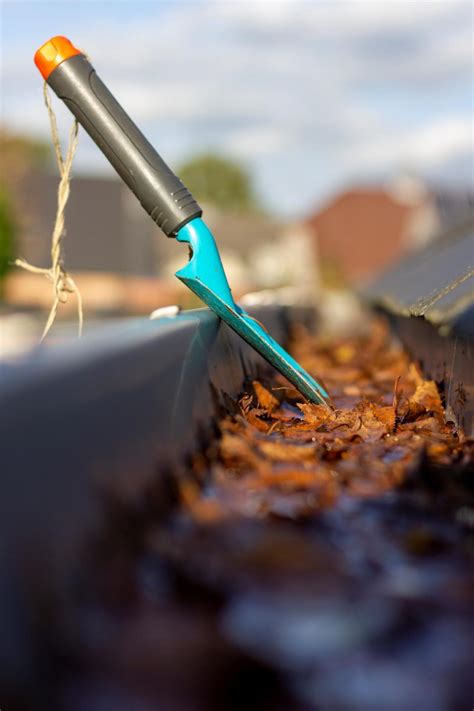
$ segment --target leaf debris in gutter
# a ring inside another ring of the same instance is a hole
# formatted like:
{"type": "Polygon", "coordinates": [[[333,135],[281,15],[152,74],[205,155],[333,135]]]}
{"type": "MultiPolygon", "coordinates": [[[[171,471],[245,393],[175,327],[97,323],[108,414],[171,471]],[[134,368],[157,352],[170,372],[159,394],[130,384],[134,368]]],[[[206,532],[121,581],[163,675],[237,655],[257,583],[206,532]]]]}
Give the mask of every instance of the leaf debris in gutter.
{"type": "Polygon", "coordinates": [[[331,412],[322,406],[302,403],[298,394],[279,375],[265,386],[260,382],[253,382],[235,405],[233,412],[224,416],[219,423],[221,437],[209,454],[211,462],[205,485],[201,487],[183,483],[183,502],[194,518],[201,522],[239,516],[262,518],[273,516],[295,519],[313,516],[318,510],[333,506],[340,496],[378,497],[401,485],[425,457],[434,465],[447,467],[466,463],[472,455],[471,445],[453,423],[446,421],[439,391],[436,382],[425,380],[404,351],[390,341],[388,329],[378,320],[368,336],[323,342],[313,338],[301,327],[295,335],[292,348],[295,356],[307,370],[321,378],[332,395],[336,408],[331,412]]]}

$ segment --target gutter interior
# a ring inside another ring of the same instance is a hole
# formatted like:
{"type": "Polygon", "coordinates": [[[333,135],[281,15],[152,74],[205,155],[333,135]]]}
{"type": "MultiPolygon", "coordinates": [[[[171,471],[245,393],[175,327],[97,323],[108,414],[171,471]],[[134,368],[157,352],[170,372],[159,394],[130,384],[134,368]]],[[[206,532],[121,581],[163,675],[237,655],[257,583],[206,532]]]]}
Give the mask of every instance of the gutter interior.
{"type": "MultiPolygon", "coordinates": [[[[238,397],[225,397],[214,439],[198,448],[184,473],[160,470],[144,482],[125,466],[126,490],[105,475],[101,501],[106,513],[100,535],[90,542],[81,570],[76,570],[61,604],[47,608],[35,630],[43,657],[39,698],[48,699],[49,708],[72,709],[231,709],[248,708],[271,709],[452,709],[465,707],[473,698],[472,655],[474,502],[472,480],[472,444],[454,424],[446,422],[435,384],[425,386],[423,379],[377,321],[368,337],[321,342],[300,329],[293,343],[294,356],[327,380],[339,410],[332,423],[316,407],[304,406],[292,390],[271,390],[287,385],[275,377],[247,387],[238,397]]],[[[25,690],[23,707],[31,702],[25,690]]]]}

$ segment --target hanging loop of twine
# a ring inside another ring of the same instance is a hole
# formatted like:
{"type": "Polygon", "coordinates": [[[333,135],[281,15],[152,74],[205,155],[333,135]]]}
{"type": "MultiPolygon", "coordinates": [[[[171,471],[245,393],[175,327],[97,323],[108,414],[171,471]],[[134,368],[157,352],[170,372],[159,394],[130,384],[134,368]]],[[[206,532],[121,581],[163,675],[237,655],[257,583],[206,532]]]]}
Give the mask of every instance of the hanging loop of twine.
{"type": "Polygon", "coordinates": [[[63,242],[65,235],[65,209],[69,198],[72,163],[77,148],[78,136],[78,123],[75,118],[70,131],[68,146],[65,158],[63,156],[60,143],[56,118],[52,105],[46,82],[44,82],[44,98],[50,121],[52,139],[60,175],[56,216],[51,241],[51,268],[36,267],[20,257],[14,261],[15,265],[29,272],[43,275],[53,284],[54,298],[40,341],[43,341],[53,325],[60,304],[66,303],[70,294],[75,294],[77,302],[78,324],[78,336],[82,336],[83,320],[83,308],[81,294],[73,278],[66,270],[63,263],[63,242]]]}

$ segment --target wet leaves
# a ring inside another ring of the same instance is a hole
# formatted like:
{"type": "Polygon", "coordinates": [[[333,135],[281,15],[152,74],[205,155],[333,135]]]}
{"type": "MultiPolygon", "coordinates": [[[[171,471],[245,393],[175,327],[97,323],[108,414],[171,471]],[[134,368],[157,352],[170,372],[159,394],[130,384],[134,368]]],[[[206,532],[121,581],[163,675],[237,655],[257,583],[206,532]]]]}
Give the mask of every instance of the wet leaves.
{"type": "Polygon", "coordinates": [[[274,409],[278,407],[279,403],[278,399],[266,388],[258,381],[253,381],[253,387],[256,396],[261,408],[263,408],[270,415],[274,409]]]}
{"type": "Polygon", "coordinates": [[[379,496],[403,483],[409,473],[417,468],[423,456],[435,464],[446,466],[466,457],[466,446],[451,424],[446,423],[440,394],[435,382],[424,380],[419,370],[398,345],[391,342],[389,332],[382,322],[374,320],[370,332],[356,339],[318,340],[299,327],[292,343],[293,354],[307,370],[324,383],[331,393],[335,406],[334,410],[305,402],[278,374],[271,382],[254,381],[220,423],[221,437],[210,458],[210,487],[204,487],[189,505],[189,498],[183,497],[193,516],[199,520],[217,519],[224,519],[238,515],[261,518],[272,516],[294,519],[311,516],[323,508],[332,506],[343,495],[365,498],[379,496]]]}

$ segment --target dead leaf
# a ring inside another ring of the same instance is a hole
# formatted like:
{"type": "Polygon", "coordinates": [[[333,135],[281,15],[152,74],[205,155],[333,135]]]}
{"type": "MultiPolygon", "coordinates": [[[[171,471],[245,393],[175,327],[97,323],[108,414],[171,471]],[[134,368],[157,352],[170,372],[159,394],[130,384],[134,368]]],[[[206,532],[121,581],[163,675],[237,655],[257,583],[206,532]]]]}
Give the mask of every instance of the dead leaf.
{"type": "Polygon", "coordinates": [[[239,403],[240,406],[243,413],[244,414],[246,414],[250,408],[252,404],[253,400],[253,396],[252,394],[246,393],[240,398],[239,403]]]}
{"type": "Polygon", "coordinates": [[[474,455],[467,440],[445,421],[440,395],[434,382],[424,380],[418,369],[401,349],[392,344],[387,328],[377,321],[370,332],[360,338],[320,341],[301,329],[292,350],[303,367],[325,382],[336,406],[334,410],[301,401],[301,396],[277,373],[272,381],[279,392],[278,398],[257,380],[253,382],[253,393],[244,393],[238,402],[226,399],[227,413],[219,423],[221,438],[217,447],[218,455],[198,464],[200,475],[194,483],[181,486],[182,505],[201,523],[217,521],[230,516],[257,518],[274,517],[296,519],[313,515],[322,508],[333,505],[343,492],[358,497],[377,497],[400,485],[426,455],[432,461],[445,466],[454,461],[470,461],[474,455]],[[209,475],[213,486],[208,489],[209,475]]]}
{"type": "Polygon", "coordinates": [[[332,413],[326,406],[314,404],[298,403],[297,406],[304,415],[305,422],[315,429],[317,429],[332,418],[332,413]]]}
{"type": "Polygon", "coordinates": [[[262,440],[257,443],[258,450],[266,457],[274,461],[286,462],[291,461],[295,462],[314,461],[316,451],[317,447],[313,444],[293,444],[286,441],[270,440],[262,440]]]}
{"type": "Polygon", "coordinates": [[[431,412],[443,418],[444,413],[439,393],[436,385],[434,381],[422,381],[417,387],[414,394],[410,400],[410,404],[413,403],[422,407],[425,412],[431,412]]]}
{"type": "Polygon", "coordinates": [[[279,406],[279,402],[277,398],[258,381],[253,381],[253,387],[260,406],[270,413],[279,406]]]}
{"type": "Polygon", "coordinates": [[[259,408],[251,408],[247,413],[246,418],[249,423],[258,430],[262,432],[268,432],[272,426],[272,422],[265,421],[261,418],[267,414],[266,410],[259,408]]]}

